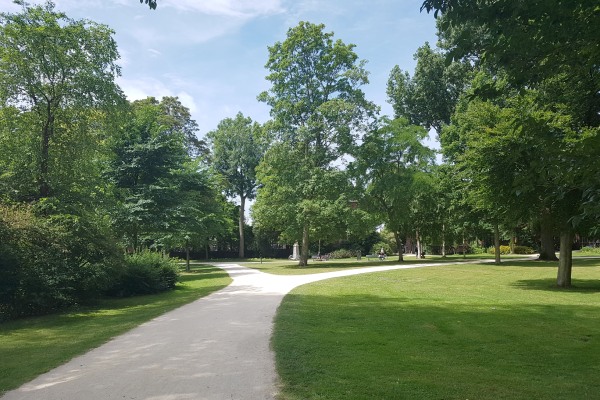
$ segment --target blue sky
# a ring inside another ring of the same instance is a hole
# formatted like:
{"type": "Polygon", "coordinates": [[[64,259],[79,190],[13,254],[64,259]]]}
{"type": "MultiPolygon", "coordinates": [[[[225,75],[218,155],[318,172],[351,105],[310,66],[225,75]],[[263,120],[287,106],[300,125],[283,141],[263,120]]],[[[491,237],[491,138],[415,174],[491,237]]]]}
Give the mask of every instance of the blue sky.
{"type": "MultiPolygon", "coordinates": [[[[356,45],[355,51],[360,58],[368,61],[366,68],[370,73],[370,84],[363,88],[368,97],[382,108],[382,114],[391,114],[391,108],[386,101],[386,83],[392,67],[397,64],[412,74],[415,64],[413,53],[426,41],[436,44],[434,16],[419,11],[422,0],[160,0],[157,10],[151,10],[137,0],[54,0],[57,9],[76,19],[87,18],[113,28],[121,57],[122,76],[117,81],[130,100],[154,96],[178,96],[183,104],[189,108],[200,129],[199,136],[215,128],[222,119],[234,116],[239,111],[257,121],[264,122],[269,118],[269,107],[256,101],[256,95],[269,88],[265,66],[268,58],[268,46],[285,39],[287,30],[303,20],[326,25],[326,31],[335,33],[334,38],[356,45]]],[[[0,0],[0,11],[18,11],[19,7],[10,0],[0,0]]],[[[27,0],[33,5],[43,0],[27,0]]]]}

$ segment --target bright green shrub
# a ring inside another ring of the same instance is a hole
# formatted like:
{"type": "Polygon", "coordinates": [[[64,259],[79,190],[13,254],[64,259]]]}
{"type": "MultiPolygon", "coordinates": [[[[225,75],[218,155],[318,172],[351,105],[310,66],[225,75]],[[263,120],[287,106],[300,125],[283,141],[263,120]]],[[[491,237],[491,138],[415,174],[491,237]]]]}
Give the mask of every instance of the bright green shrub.
{"type": "Polygon", "coordinates": [[[123,268],[120,272],[114,285],[106,292],[110,295],[127,297],[130,296],[156,293],[172,289],[174,289],[179,277],[178,267],[174,260],[167,258],[156,252],[145,251],[126,256],[123,268]]]}
{"type": "Polygon", "coordinates": [[[526,246],[514,246],[514,254],[534,254],[534,250],[530,247],[526,246]]]}
{"type": "Polygon", "coordinates": [[[583,253],[596,254],[600,254],[600,247],[598,247],[584,246],[586,247],[582,247],[580,251],[583,253]]]}
{"type": "Polygon", "coordinates": [[[510,246],[505,245],[501,245],[500,248],[500,252],[502,255],[506,255],[511,253],[511,249],[510,246]]]}

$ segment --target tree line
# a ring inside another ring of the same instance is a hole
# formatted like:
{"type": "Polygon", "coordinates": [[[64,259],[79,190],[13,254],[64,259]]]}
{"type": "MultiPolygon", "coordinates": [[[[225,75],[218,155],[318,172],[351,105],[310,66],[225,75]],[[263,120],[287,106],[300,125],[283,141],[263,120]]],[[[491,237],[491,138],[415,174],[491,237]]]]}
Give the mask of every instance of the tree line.
{"type": "Polygon", "coordinates": [[[271,107],[271,120],[261,125],[241,113],[225,119],[202,139],[188,109],[173,97],[127,101],[115,81],[120,74],[118,50],[110,28],[92,21],[71,19],[48,2],[37,7],[21,3],[21,12],[0,14],[0,244],[3,304],[34,297],[41,288],[51,288],[57,306],[78,301],[78,293],[106,292],[127,257],[148,248],[166,254],[172,249],[199,250],[215,240],[236,240],[240,258],[245,256],[245,203],[252,199],[252,235],[301,246],[300,265],[306,265],[317,243],[359,242],[383,225],[400,260],[408,238],[415,243],[420,254],[424,243],[439,245],[443,254],[449,245],[463,246],[481,236],[493,236],[498,263],[502,237],[538,236],[542,259],[554,259],[554,237],[561,237],[557,285],[570,286],[574,234],[598,234],[600,179],[598,172],[600,103],[599,54],[595,44],[599,14],[592,1],[551,7],[543,0],[525,3],[505,1],[467,3],[425,0],[422,9],[436,12],[439,41],[437,48],[425,43],[415,54],[417,65],[412,75],[396,66],[391,70],[386,93],[395,115],[380,116],[379,106],[368,100],[361,88],[368,83],[368,72],[355,51],[322,25],[303,22],[288,30],[286,39],[270,46],[266,69],[270,87],[257,98],[271,107]],[[430,130],[439,136],[443,163],[435,163],[435,151],[422,144],[430,130]]]}

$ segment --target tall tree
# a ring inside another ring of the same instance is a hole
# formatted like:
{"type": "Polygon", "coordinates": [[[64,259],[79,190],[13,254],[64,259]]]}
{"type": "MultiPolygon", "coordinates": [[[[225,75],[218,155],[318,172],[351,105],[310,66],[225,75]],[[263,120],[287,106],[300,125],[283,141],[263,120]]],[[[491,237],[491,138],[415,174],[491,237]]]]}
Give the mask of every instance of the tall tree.
{"type": "Polygon", "coordinates": [[[362,207],[378,215],[381,221],[394,236],[399,255],[399,261],[403,261],[402,250],[406,236],[414,232],[422,221],[415,216],[419,211],[420,196],[426,189],[425,176],[429,166],[433,163],[434,152],[421,143],[427,136],[426,130],[422,127],[408,124],[406,119],[401,118],[392,121],[384,120],[383,126],[366,134],[360,147],[357,151],[351,170],[355,172],[361,186],[365,188],[365,195],[362,202],[362,207]]]}
{"type": "Polygon", "coordinates": [[[256,169],[266,150],[267,144],[260,125],[239,112],[235,118],[226,118],[219,123],[217,129],[207,134],[212,151],[212,166],[225,178],[225,189],[228,196],[239,198],[240,204],[238,224],[240,241],[239,246],[239,258],[245,258],[245,239],[244,230],[246,201],[255,198],[257,185],[256,176],[256,169]]]}
{"type": "Polygon", "coordinates": [[[42,5],[29,7],[24,1],[17,1],[22,7],[22,12],[13,14],[7,13],[0,14],[0,99],[2,106],[14,106],[35,116],[32,127],[38,131],[40,145],[36,159],[38,198],[47,197],[52,194],[52,183],[50,179],[50,170],[53,162],[51,150],[57,135],[61,129],[76,123],[82,109],[109,107],[122,102],[122,93],[114,81],[121,71],[115,61],[119,58],[112,30],[105,26],[87,20],[74,20],[54,10],[54,4],[49,1],[42,5]]]}
{"type": "Polygon", "coordinates": [[[181,173],[189,159],[185,142],[185,132],[173,128],[178,123],[166,124],[165,109],[157,99],[152,97],[132,102],[132,114],[128,123],[110,139],[114,154],[105,174],[114,185],[118,204],[117,211],[113,216],[117,228],[126,239],[129,245],[136,249],[143,245],[160,245],[165,237],[176,231],[174,219],[185,197],[180,194],[181,183],[179,178],[187,176],[181,173]]]}
{"type": "MultiPolygon", "coordinates": [[[[269,47],[269,59],[265,67],[271,72],[266,78],[272,85],[269,90],[259,95],[259,100],[271,106],[275,139],[282,143],[273,150],[274,158],[288,164],[289,170],[279,171],[274,168],[264,168],[269,175],[263,177],[264,191],[276,190],[267,186],[277,183],[286,187],[277,191],[293,194],[288,204],[281,204],[281,215],[287,214],[286,210],[291,207],[301,228],[299,238],[302,242],[300,265],[307,265],[310,231],[316,227],[326,229],[317,223],[326,212],[340,207],[343,196],[339,184],[328,187],[322,184],[331,180],[337,182],[340,176],[338,166],[352,147],[358,134],[366,130],[377,110],[373,104],[367,101],[360,87],[369,82],[363,63],[354,52],[354,45],[346,45],[340,40],[333,41],[333,33],[324,32],[325,26],[301,21],[297,26],[288,30],[286,40],[269,47]],[[272,174],[289,175],[288,179],[275,179],[272,174]],[[293,166],[284,161],[293,160],[293,166]]],[[[259,194],[257,200],[258,206],[264,208],[272,200],[259,194]]],[[[267,155],[266,162],[270,162],[267,155]]]]}
{"type": "MultiPolygon", "coordinates": [[[[572,162],[590,160],[589,154],[600,155],[597,138],[600,133],[600,52],[597,44],[600,33],[600,15],[597,2],[592,0],[576,2],[557,2],[545,0],[521,1],[503,0],[472,2],[453,0],[426,0],[421,8],[443,14],[438,25],[448,45],[450,59],[472,58],[494,74],[505,72],[509,82],[518,89],[537,91],[528,93],[528,99],[534,101],[533,118],[518,120],[520,130],[531,129],[536,135],[537,159],[550,160],[546,165],[553,174],[551,180],[561,183],[554,187],[551,197],[561,204],[564,199],[570,200],[570,217],[565,219],[562,211],[556,217],[561,233],[561,252],[557,280],[559,286],[570,286],[572,262],[571,251],[574,224],[584,218],[598,218],[590,213],[589,196],[598,186],[598,177],[590,179],[587,170],[596,168],[593,163],[586,166],[572,162]],[[547,136],[554,136],[551,142],[546,141],[547,136]],[[536,118],[545,114],[547,120],[536,118]]],[[[549,176],[544,172],[538,176],[549,176]]]]}

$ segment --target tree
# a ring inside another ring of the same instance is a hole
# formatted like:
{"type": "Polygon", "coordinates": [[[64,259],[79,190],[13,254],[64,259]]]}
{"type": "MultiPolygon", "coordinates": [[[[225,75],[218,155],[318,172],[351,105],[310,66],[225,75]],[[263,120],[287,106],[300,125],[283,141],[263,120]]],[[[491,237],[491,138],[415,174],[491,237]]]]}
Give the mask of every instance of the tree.
{"type": "Polygon", "coordinates": [[[333,41],[333,33],[324,33],[324,25],[317,25],[302,21],[297,26],[288,30],[286,41],[269,46],[269,59],[265,67],[271,72],[266,78],[272,83],[271,88],[259,96],[259,100],[270,104],[275,138],[279,143],[266,158],[261,181],[263,186],[257,198],[257,207],[265,210],[268,204],[274,202],[271,198],[261,195],[261,191],[278,193],[283,201],[271,214],[276,220],[290,212],[296,215],[297,226],[302,227],[297,238],[302,241],[302,248],[300,265],[306,265],[309,251],[309,237],[312,229],[318,236],[341,227],[343,213],[350,214],[347,197],[342,190],[352,187],[342,182],[344,174],[338,167],[352,147],[358,134],[366,129],[376,111],[376,107],[366,100],[360,87],[368,82],[364,64],[353,51],[355,45],[346,45],[340,40],[333,41]],[[286,170],[266,166],[275,163],[286,165],[286,170]],[[275,184],[284,185],[280,188],[268,187],[275,184]],[[324,221],[335,219],[326,225],[324,221]]]}
{"type": "Polygon", "coordinates": [[[121,71],[115,61],[119,58],[115,41],[112,37],[114,32],[107,27],[90,21],[69,19],[64,13],[54,11],[54,4],[48,1],[43,5],[30,7],[23,1],[17,1],[22,7],[21,14],[0,13],[0,99],[3,107],[13,106],[32,114],[31,127],[37,130],[40,143],[36,158],[38,198],[49,197],[53,190],[50,178],[50,170],[55,157],[61,158],[60,154],[52,155],[51,149],[60,131],[77,123],[83,110],[107,108],[123,102],[122,93],[114,81],[121,71]]]}
{"type": "Polygon", "coordinates": [[[575,223],[584,218],[598,218],[590,213],[588,197],[597,187],[598,178],[589,179],[588,169],[594,169],[593,163],[585,166],[573,161],[591,160],[589,154],[600,154],[596,139],[600,133],[600,52],[597,45],[598,29],[600,18],[597,2],[590,0],[578,2],[556,2],[544,0],[526,1],[497,1],[465,2],[453,0],[426,0],[421,9],[435,10],[435,16],[442,14],[438,26],[447,43],[451,59],[471,58],[494,74],[505,73],[510,84],[518,90],[529,90],[527,98],[533,101],[534,111],[525,114],[529,119],[521,118],[516,121],[520,133],[530,129],[537,135],[534,140],[537,160],[550,160],[542,163],[547,169],[540,172],[540,177],[548,177],[551,170],[550,180],[557,183],[550,197],[556,210],[561,210],[554,218],[561,231],[561,255],[557,279],[558,286],[570,286],[572,237],[575,223]],[[570,206],[563,204],[569,198],[570,206]]]}
{"type": "Polygon", "coordinates": [[[410,123],[423,126],[428,130],[432,128],[439,134],[443,126],[450,123],[450,119],[460,95],[464,92],[469,81],[471,67],[468,63],[454,62],[447,65],[443,53],[433,50],[427,42],[418,49],[414,56],[417,63],[412,79],[408,72],[402,71],[398,66],[394,66],[390,74],[387,87],[388,102],[392,104],[395,118],[407,118],[410,123]]]}
{"type": "Polygon", "coordinates": [[[420,194],[425,192],[428,168],[433,162],[434,152],[420,142],[428,136],[426,130],[420,126],[410,125],[406,119],[400,118],[392,121],[385,119],[381,127],[366,134],[360,147],[355,155],[356,159],[351,168],[358,177],[359,185],[365,188],[365,195],[361,205],[367,210],[376,214],[390,232],[393,232],[399,255],[399,261],[403,261],[402,250],[406,236],[416,227],[418,232],[418,223],[416,215],[420,213],[419,206],[420,194]]]}
{"type": "MultiPolygon", "coordinates": [[[[129,245],[138,250],[142,244],[146,246],[162,246],[164,238],[176,232],[174,219],[183,200],[180,178],[187,176],[181,173],[190,159],[185,144],[185,132],[176,128],[179,124],[165,117],[165,108],[156,98],[151,97],[144,100],[139,100],[132,103],[132,114],[128,124],[112,138],[111,146],[114,154],[107,168],[106,175],[114,185],[116,197],[118,202],[117,211],[113,216],[117,228],[125,237],[129,245]]],[[[170,103],[172,99],[165,100],[170,103]]]]}
{"type": "Polygon", "coordinates": [[[240,199],[239,218],[239,257],[244,258],[245,243],[244,232],[246,200],[251,200],[255,198],[257,185],[255,170],[266,151],[267,144],[262,134],[262,129],[259,124],[246,117],[240,112],[235,117],[222,120],[215,131],[211,131],[207,134],[212,150],[212,165],[225,179],[225,190],[227,195],[232,197],[236,196],[240,199]]]}

